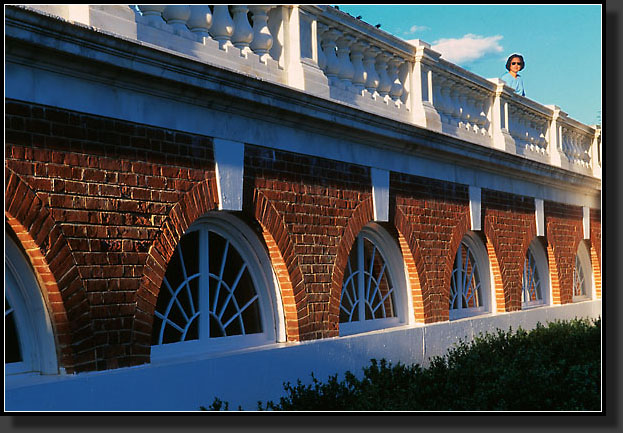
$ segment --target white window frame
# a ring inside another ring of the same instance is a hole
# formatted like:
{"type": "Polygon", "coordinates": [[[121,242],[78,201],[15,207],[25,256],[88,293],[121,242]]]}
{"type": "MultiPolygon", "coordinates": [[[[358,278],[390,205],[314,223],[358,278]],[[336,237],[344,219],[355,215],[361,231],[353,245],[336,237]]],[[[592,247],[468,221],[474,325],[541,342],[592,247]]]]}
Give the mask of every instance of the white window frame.
{"type": "MultiPolygon", "coordinates": [[[[482,300],[482,305],[478,307],[472,307],[464,308],[461,306],[457,309],[449,309],[449,320],[456,320],[486,314],[492,312],[491,301],[495,296],[491,292],[494,286],[491,280],[491,275],[490,266],[487,251],[483,243],[475,232],[469,230],[461,240],[461,244],[465,244],[473,256],[480,278],[480,292],[482,300]]],[[[461,246],[459,246],[453,260],[452,274],[455,273],[454,263],[456,263],[456,259],[461,246]]],[[[453,285],[453,277],[451,274],[450,284],[453,285]]],[[[452,291],[452,287],[449,292],[451,297],[452,291]]],[[[461,296],[460,292],[457,296],[461,296]]]]}
{"type": "MultiPolygon", "coordinates": [[[[237,335],[214,338],[206,337],[205,329],[200,321],[199,339],[151,346],[151,356],[153,361],[165,360],[185,356],[218,353],[243,349],[285,341],[285,322],[283,306],[277,278],[274,272],[267,252],[255,233],[243,222],[236,217],[225,211],[211,212],[200,218],[188,228],[185,234],[195,231],[199,232],[199,238],[200,258],[207,253],[207,244],[202,241],[202,234],[208,230],[215,232],[230,242],[247,265],[248,270],[258,295],[262,328],[262,332],[245,335],[237,335]]],[[[200,288],[199,297],[199,305],[207,305],[204,295],[206,291],[200,288]]],[[[205,283],[205,277],[201,277],[200,286],[205,283]]]]}
{"type": "Polygon", "coordinates": [[[5,376],[9,377],[15,375],[29,373],[48,374],[52,375],[59,373],[57,354],[54,334],[47,307],[38,281],[28,259],[24,255],[21,249],[6,231],[5,234],[5,296],[8,300],[12,308],[23,361],[5,364],[5,376]]]}
{"type": "MultiPolygon", "coordinates": [[[[356,334],[413,323],[414,315],[409,284],[406,278],[404,260],[399,248],[388,232],[380,225],[376,223],[370,223],[360,231],[352,247],[359,248],[359,243],[366,239],[372,243],[386,264],[386,270],[393,287],[395,317],[378,319],[373,319],[339,323],[339,335],[344,336],[356,334]]],[[[342,291],[346,282],[342,282],[342,291]]],[[[342,292],[340,298],[340,309],[342,292]]]]}
{"type": "Polygon", "coordinates": [[[573,274],[573,302],[579,302],[594,299],[595,295],[594,291],[595,289],[594,279],[591,260],[588,250],[584,242],[580,242],[576,253],[573,274]],[[579,265],[583,275],[585,294],[581,295],[576,295],[575,292],[576,278],[578,278],[578,271],[577,267],[579,265]]]}
{"type": "Polygon", "coordinates": [[[526,254],[531,254],[538,274],[541,293],[541,299],[533,301],[525,301],[525,289],[526,267],[526,256],[524,259],[524,266],[522,280],[522,309],[527,309],[544,306],[545,305],[550,305],[551,301],[551,291],[550,276],[547,258],[543,247],[538,238],[534,238],[529,247],[526,254]]]}

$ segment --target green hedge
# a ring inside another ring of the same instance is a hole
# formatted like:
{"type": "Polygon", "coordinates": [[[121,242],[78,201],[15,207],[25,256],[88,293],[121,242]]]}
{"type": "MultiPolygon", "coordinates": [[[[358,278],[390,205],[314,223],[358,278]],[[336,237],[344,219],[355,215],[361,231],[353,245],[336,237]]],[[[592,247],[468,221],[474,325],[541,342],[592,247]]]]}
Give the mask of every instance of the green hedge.
{"type": "MultiPolygon", "coordinates": [[[[528,332],[522,329],[477,337],[472,343],[462,342],[453,348],[443,357],[435,357],[426,369],[417,364],[408,367],[400,363],[393,365],[385,360],[371,360],[371,364],[363,369],[363,378],[359,379],[349,371],[344,374],[344,379],[340,381],[337,375],[332,376],[323,384],[312,375],[312,383],[304,386],[299,379],[296,384],[284,383],[286,395],[276,402],[258,403],[258,410],[315,411],[368,411],[405,410],[409,411],[488,410],[521,411],[600,410],[601,334],[601,321],[575,320],[564,322],[554,322],[546,326],[538,324],[536,328],[528,332]]],[[[216,399],[208,409],[215,410],[228,409],[228,404],[216,399]]]]}

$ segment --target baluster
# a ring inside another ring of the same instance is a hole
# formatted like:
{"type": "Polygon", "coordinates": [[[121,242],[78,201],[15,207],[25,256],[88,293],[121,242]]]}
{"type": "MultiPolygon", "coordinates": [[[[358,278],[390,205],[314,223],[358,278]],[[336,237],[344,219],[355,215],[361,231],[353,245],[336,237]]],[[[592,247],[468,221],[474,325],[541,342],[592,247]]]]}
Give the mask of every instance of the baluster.
{"type": "Polygon", "coordinates": [[[434,73],[433,80],[433,105],[440,115],[441,123],[449,123],[449,117],[448,94],[447,81],[441,74],[434,73]]]}
{"type": "Polygon", "coordinates": [[[449,95],[448,93],[450,104],[450,115],[452,120],[452,124],[460,127],[461,115],[461,109],[459,100],[460,90],[460,84],[452,80],[449,80],[449,95]]]}
{"type": "Polygon", "coordinates": [[[162,14],[162,18],[166,21],[168,25],[172,26],[174,33],[180,36],[189,31],[186,25],[186,21],[190,18],[191,11],[190,6],[186,5],[169,5],[164,8],[162,14]]]}
{"type": "Polygon", "coordinates": [[[389,94],[390,98],[397,103],[403,91],[403,87],[398,77],[398,67],[403,61],[400,57],[394,56],[389,59],[388,66],[388,75],[392,83],[390,87],[389,94]]]}
{"type": "Polygon", "coordinates": [[[363,62],[367,77],[365,83],[365,87],[373,96],[380,82],[380,77],[376,71],[375,64],[377,55],[380,53],[380,49],[375,46],[368,46],[364,51],[364,58],[363,62]]]}
{"type": "Polygon", "coordinates": [[[165,9],[165,5],[136,5],[137,9],[138,9],[142,16],[146,17],[148,24],[157,26],[163,23],[162,13],[165,9]]]}
{"type": "Polygon", "coordinates": [[[338,78],[344,85],[347,88],[351,86],[354,73],[354,68],[350,60],[350,46],[354,39],[352,36],[344,34],[336,41],[338,49],[337,52],[337,56],[339,61],[340,67],[338,74],[338,78]]]}
{"type": "Polygon", "coordinates": [[[265,5],[255,5],[253,6],[249,6],[249,10],[252,12],[253,28],[253,39],[250,46],[254,53],[260,56],[260,61],[264,63],[269,56],[269,51],[273,44],[273,38],[268,27],[268,12],[275,6],[265,5]]]}
{"type": "Polygon", "coordinates": [[[460,108],[459,109],[460,117],[459,128],[463,127],[467,130],[471,129],[470,128],[470,124],[471,114],[469,108],[469,89],[464,87],[458,89],[459,92],[457,100],[458,100],[460,108]]]}
{"type": "Polygon", "coordinates": [[[322,42],[324,35],[324,33],[328,30],[328,26],[318,21],[317,24],[317,42],[318,64],[318,68],[325,72],[326,66],[326,57],[324,52],[322,48],[322,42]]]}
{"type": "Polygon", "coordinates": [[[213,39],[219,43],[219,48],[226,51],[228,47],[234,46],[231,42],[231,37],[233,33],[233,21],[230,15],[227,5],[214,5],[212,27],[208,30],[213,39]]]}
{"type": "Polygon", "coordinates": [[[407,103],[409,92],[407,88],[407,82],[410,70],[412,66],[408,61],[404,61],[399,68],[398,73],[398,78],[402,85],[402,93],[400,98],[403,104],[407,103]]]}
{"type": "Polygon", "coordinates": [[[327,28],[329,29],[323,33],[324,38],[322,42],[322,47],[324,51],[326,59],[326,66],[325,73],[329,80],[329,84],[333,85],[337,79],[337,75],[340,70],[340,63],[337,57],[336,50],[336,39],[341,33],[333,28],[327,28]]]}
{"type": "Polygon", "coordinates": [[[376,58],[376,68],[380,78],[379,84],[377,88],[378,93],[383,97],[387,96],[391,88],[392,82],[389,77],[387,71],[388,66],[387,62],[392,55],[386,52],[381,52],[376,58]]]}
{"type": "Polygon", "coordinates": [[[354,70],[352,81],[353,85],[359,94],[363,94],[362,93],[365,87],[367,76],[362,60],[364,56],[363,51],[365,48],[365,44],[361,41],[357,41],[351,45],[351,59],[354,70]]]}
{"type": "Polygon", "coordinates": [[[479,116],[480,123],[479,124],[481,131],[480,131],[482,135],[487,135],[489,127],[489,121],[487,111],[487,99],[481,97],[479,107],[480,111],[479,116]]]}
{"type": "Polygon", "coordinates": [[[231,37],[231,41],[233,45],[241,50],[241,54],[245,56],[251,52],[250,45],[253,39],[253,30],[248,20],[248,7],[245,5],[236,5],[231,7],[231,11],[233,15],[233,23],[234,31],[231,37]]]}
{"type": "Polygon", "coordinates": [[[212,13],[208,5],[193,5],[191,8],[191,13],[187,23],[187,25],[191,32],[197,35],[198,41],[205,43],[206,39],[211,38],[208,31],[212,24],[212,13]]]}

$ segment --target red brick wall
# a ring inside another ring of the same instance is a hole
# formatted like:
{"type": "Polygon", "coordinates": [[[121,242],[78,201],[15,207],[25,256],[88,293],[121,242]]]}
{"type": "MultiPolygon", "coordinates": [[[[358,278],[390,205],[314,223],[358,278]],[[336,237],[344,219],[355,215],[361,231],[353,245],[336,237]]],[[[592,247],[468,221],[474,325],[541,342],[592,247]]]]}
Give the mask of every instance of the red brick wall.
{"type": "Polygon", "coordinates": [[[255,214],[264,215],[260,221],[274,238],[288,269],[290,279],[294,284],[293,293],[296,304],[284,307],[296,310],[300,339],[308,339],[338,336],[339,307],[343,268],[358,231],[372,219],[370,171],[365,167],[265,148],[248,146],[245,150],[245,201],[243,208],[256,209],[255,214]],[[268,212],[257,209],[258,205],[262,208],[270,208],[268,212]],[[249,203],[250,198],[255,199],[255,204],[249,203]]]}
{"type": "Polygon", "coordinates": [[[494,266],[495,286],[497,311],[516,311],[521,309],[522,301],[522,281],[525,255],[532,239],[536,236],[535,207],[533,198],[526,197],[489,190],[482,190],[481,196],[483,223],[483,229],[487,239],[487,246],[490,261],[494,266]]]}
{"type": "Polygon", "coordinates": [[[390,188],[394,210],[390,212],[396,227],[406,242],[414,261],[421,293],[416,293],[414,300],[421,299],[423,303],[423,318],[426,323],[449,320],[449,299],[450,281],[455,255],[461,240],[469,228],[469,208],[468,187],[404,174],[390,173],[390,188]]]}
{"type": "Polygon", "coordinates": [[[591,209],[590,214],[590,252],[592,268],[594,276],[596,294],[597,298],[601,298],[602,283],[601,276],[601,241],[602,237],[601,226],[601,211],[599,210],[591,209]]]}
{"type": "MultiPolygon", "coordinates": [[[[56,335],[60,362],[69,372],[112,368],[149,362],[153,312],[167,265],[182,234],[200,215],[218,208],[211,138],[32,104],[6,100],[5,220],[28,254],[47,302],[56,335]]],[[[340,293],[348,255],[360,230],[373,219],[370,171],[367,167],[260,147],[245,145],[243,211],[239,213],[264,242],[281,287],[288,341],[338,336],[340,293]]],[[[429,323],[448,319],[450,277],[457,248],[469,227],[468,186],[396,173],[390,173],[390,221],[386,226],[403,252],[417,321],[429,323]]],[[[482,190],[483,233],[495,276],[499,310],[512,311],[521,308],[521,273],[526,249],[534,236],[534,199],[482,190]]],[[[570,302],[573,265],[582,227],[582,208],[546,202],[547,246],[556,302],[570,302]]],[[[600,263],[601,230],[598,211],[591,211],[591,254],[594,262],[600,263]]],[[[599,294],[602,280],[595,270],[599,294]]]]}
{"type": "Polygon", "coordinates": [[[175,204],[196,185],[203,181],[213,182],[214,164],[210,139],[142,125],[9,100],[5,103],[7,191],[4,196],[15,202],[7,211],[7,217],[17,219],[31,234],[56,279],[70,323],[75,366],[66,362],[67,369],[86,370],[113,368],[133,363],[132,332],[139,288],[149,250],[175,204]],[[25,203],[31,193],[29,211],[12,211],[20,203],[25,203]],[[54,270],[59,256],[67,260],[58,272],[54,270]],[[44,226],[34,217],[39,213],[46,216],[44,226]],[[12,192],[13,184],[22,186],[12,192]]]}

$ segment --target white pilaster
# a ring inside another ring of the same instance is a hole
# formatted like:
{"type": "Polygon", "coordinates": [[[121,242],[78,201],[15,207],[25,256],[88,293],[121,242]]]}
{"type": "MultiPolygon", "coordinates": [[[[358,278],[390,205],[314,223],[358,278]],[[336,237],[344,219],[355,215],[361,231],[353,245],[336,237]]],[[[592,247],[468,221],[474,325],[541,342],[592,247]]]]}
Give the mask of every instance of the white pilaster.
{"type": "Polygon", "coordinates": [[[469,186],[469,198],[470,216],[471,230],[478,231],[482,229],[481,224],[481,188],[477,187],[469,186]]]}
{"type": "Polygon", "coordinates": [[[586,206],[583,206],[582,211],[583,209],[583,238],[586,239],[590,239],[590,208],[586,206]]]}
{"type": "Polygon", "coordinates": [[[544,204],[544,200],[535,198],[535,214],[536,226],[537,236],[545,236],[545,227],[544,204]]]}
{"type": "Polygon", "coordinates": [[[371,168],[372,194],[373,200],[374,221],[386,222],[389,221],[389,171],[375,168],[371,168]]]}
{"type": "Polygon", "coordinates": [[[231,210],[238,211],[242,210],[243,180],[244,156],[244,143],[240,142],[214,138],[213,143],[216,172],[217,187],[219,198],[219,210],[231,210]]]}

